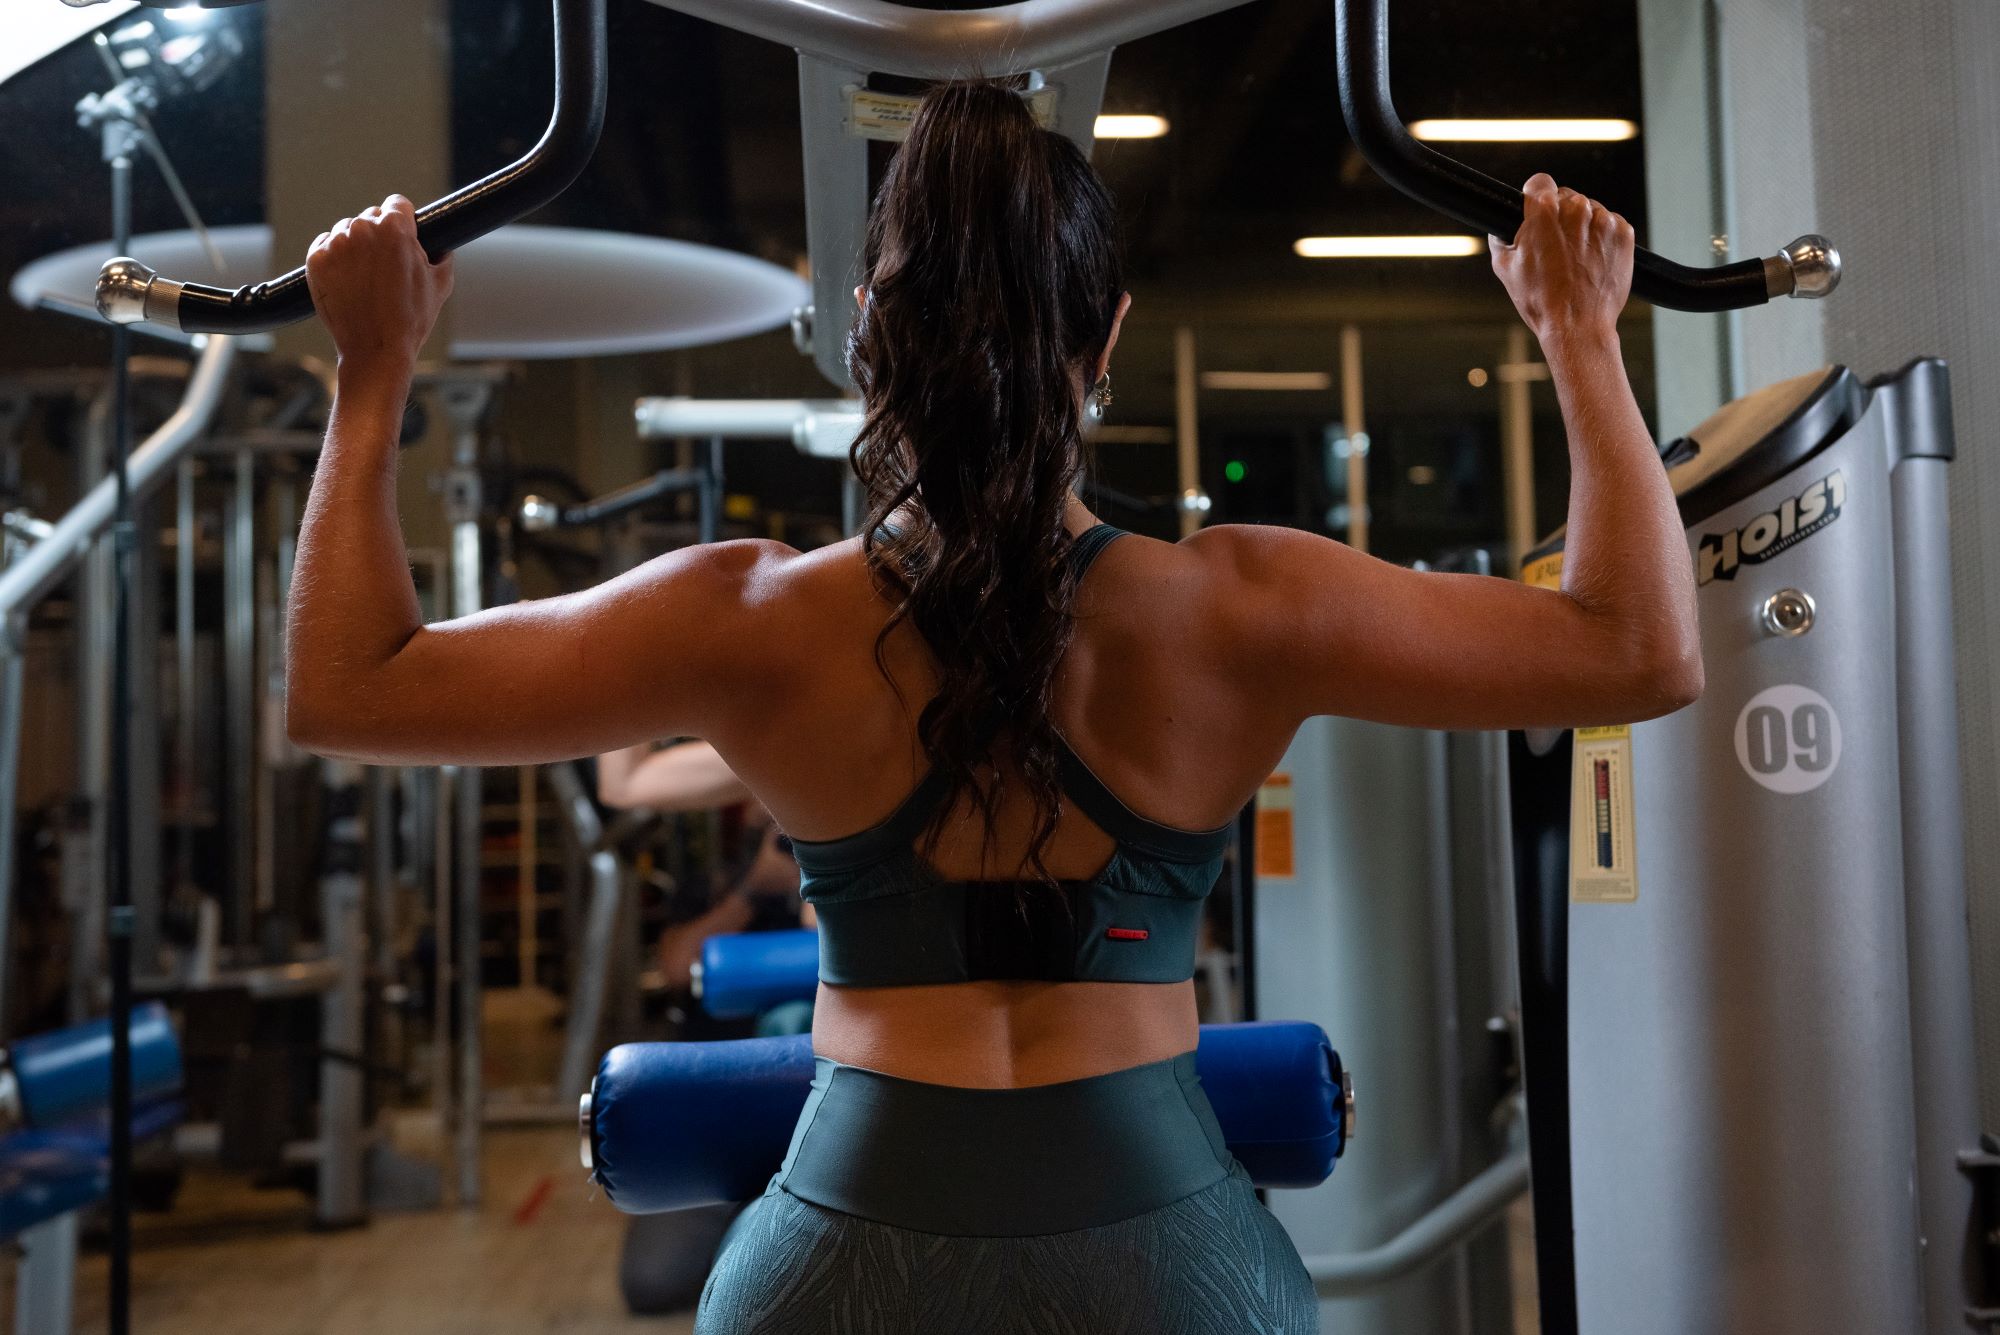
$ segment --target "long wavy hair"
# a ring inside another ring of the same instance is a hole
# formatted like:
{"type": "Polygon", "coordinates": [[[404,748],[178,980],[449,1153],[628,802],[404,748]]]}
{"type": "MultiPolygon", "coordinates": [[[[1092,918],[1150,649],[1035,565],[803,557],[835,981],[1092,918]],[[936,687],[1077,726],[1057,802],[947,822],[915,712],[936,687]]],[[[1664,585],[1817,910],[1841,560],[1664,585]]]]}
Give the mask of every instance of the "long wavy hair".
{"type": "Polygon", "coordinates": [[[1003,84],[984,80],[937,85],[926,95],[878,190],[866,236],[863,308],[847,343],[848,366],[866,407],[850,460],[867,498],[863,554],[894,610],[876,643],[877,664],[888,675],[883,646],[904,621],[921,635],[935,661],[939,686],[918,716],[917,735],[928,762],[951,786],[931,836],[969,794],[983,819],[990,851],[1006,781],[993,749],[1002,746],[1032,805],[1036,824],[1020,866],[1051,884],[1043,858],[1061,811],[1060,744],[1050,715],[1057,668],[1073,636],[1073,586],[1064,523],[1067,502],[1082,470],[1080,407],[1124,291],[1112,199],[1073,142],[1038,125],[1021,97],[1003,84]]]}

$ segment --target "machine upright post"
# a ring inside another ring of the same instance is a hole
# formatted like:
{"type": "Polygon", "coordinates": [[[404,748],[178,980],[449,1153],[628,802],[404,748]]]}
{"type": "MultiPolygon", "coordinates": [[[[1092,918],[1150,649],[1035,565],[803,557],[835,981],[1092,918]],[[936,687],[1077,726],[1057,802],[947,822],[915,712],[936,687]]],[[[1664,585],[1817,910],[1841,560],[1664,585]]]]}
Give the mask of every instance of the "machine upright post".
{"type": "Polygon", "coordinates": [[[364,922],[364,864],[366,853],[362,813],[364,799],[360,770],[352,764],[328,763],[324,785],[330,811],[326,871],[321,881],[324,952],[337,969],[334,982],[321,999],[319,1154],[315,1223],[321,1227],[343,1227],[365,1222],[367,1211],[364,1164],[365,1076],[365,995],[368,935],[364,922]]]}
{"type": "Polygon", "coordinates": [[[1948,387],[1942,363],[1929,363],[1935,374],[1919,379],[1923,368],[1895,391],[1900,449],[1923,448],[1897,461],[1890,476],[1895,538],[1898,704],[1913,1077],[1915,1093],[1916,1175],[1927,1335],[1956,1335],[1977,1295],[1967,1292],[1977,1240],[1973,1183],[1960,1169],[1959,1155],[1979,1149],[1980,1116],[1975,1064],[1967,1058],[1975,1049],[1959,755],[1948,513],[1948,472],[1952,448],[1948,419],[1948,387]]]}
{"type": "Polygon", "coordinates": [[[844,337],[854,311],[851,292],[856,283],[868,205],[867,141],[847,132],[849,89],[866,86],[866,72],[802,50],[799,54],[801,120],[806,180],[807,228],[811,253],[820,258],[814,267],[813,306],[802,315],[815,365],[830,383],[845,390],[850,384],[845,364],[844,337]]]}
{"type": "Polygon", "coordinates": [[[572,978],[568,1020],[557,1086],[557,1097],[571,1103],[587,1091],[592,1070],[600,1054],[597,1045],[602,1025],[621,905],[623,876],[615,853],[603,846],[603,825],[573,764],[547,766],[546,772],[560,808],[575,851],[585,859],[589,872],[590,893],[576,969],[572,978]]]}
{"type": "Polygon", "coordinates": [[[224,710],[226,818],[227,850],[223,935],[229,944],[240,947],[250,941],[255,921],[255,875],[254,771],[258,762],[254,688],[255,660],[255,455],[242,448],[233,456],[234,484],[228,505],[224,544],[223,598],[224,710]]]}
{"type": "Polygon", "coordinates": [[[195,490],[195,463],[184,458],[176,469],[175,635],[176,693],[176,763],[180,771],[181,794],[177,825],[173,880],[168,889],[175,890],[192,884],[196,800],[201,788],[200,768],[196,760],[197,712],[195,601],[198,525],[195,490]]]}
{"type": "Polygon", "coordinates": [[[25,677],[25,617],[9,616],[0,621],[0,1043],[10,1034],[7,1022],[12,940],[10,934],[16,848],[17,802],[25,677]]]}
{"type": "MultiPolygon", "coordinates": [[[[462,1207],[476,1206],[482,1197],[481,1150],[484,1109],[482,959],[483,787],[479,768],[456,766],[452,784],[452,853],[454,865],[454,928],[459,1029],[455,1145],[458,1179],[457,1200],[462,1207]]],[[[471,371],[445,380],[440,396],[455,429],[453,464],[445,480],[446,516],[450,525],[449,610],[454,618],[476,614],[483,607],[483,559],[480,524],[483,505],[479,461],[480,428],[500,376],[494,372],[471,371]]]]}

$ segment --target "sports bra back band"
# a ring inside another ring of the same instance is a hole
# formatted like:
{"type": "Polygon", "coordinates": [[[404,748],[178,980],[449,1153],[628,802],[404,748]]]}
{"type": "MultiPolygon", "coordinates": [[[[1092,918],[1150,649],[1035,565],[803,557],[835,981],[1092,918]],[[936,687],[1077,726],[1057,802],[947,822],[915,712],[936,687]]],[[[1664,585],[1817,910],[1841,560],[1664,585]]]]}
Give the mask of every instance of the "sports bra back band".
{"type": "MultiPolygon", "coordinates": [[[[945,879],[916,850],[947,792],[942,775],[929,773],[887,818],[863,832],[831,841],[793,840],[804,899],[814,905],[819,919],[821,981],[846,986],[902,986],[983,980],[1177,982],[1192,978],[1201,907],[1219,875],[1231,827],[1197,832],[1166,826],[1132,812],[1060,738],[1063,794],[1116,843],[1105,866],[1089,879],[1057,882],[945,879]]],[[[1070,555],[1077,581],[1122,531],[1102,523],[1073,539],[1070,555]]]]}

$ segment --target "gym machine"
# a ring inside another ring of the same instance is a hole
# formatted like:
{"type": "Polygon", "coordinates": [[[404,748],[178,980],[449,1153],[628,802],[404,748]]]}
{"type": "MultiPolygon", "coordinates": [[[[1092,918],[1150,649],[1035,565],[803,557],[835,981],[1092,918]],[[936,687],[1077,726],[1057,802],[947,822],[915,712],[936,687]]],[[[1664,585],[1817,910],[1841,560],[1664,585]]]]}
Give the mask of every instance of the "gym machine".
{"type": "MultiPolygon", "coordinates": [[[[1022,71],[1054,127],[1088,144],[1112,46],[1231,6],[1241,0],[1173,0],[1138,11],[1114,0],[1035,0],[991,10],[924,11],[874,0],[855,0],[836,9],[807,0],[664,0],[674,7],[799,48],[808,170],[808,224],[816,257],[815,302],[795,323],[800,342],[833,384],[845,384],[840,323],[814,314],[840,309],[852,277],[866,205],[866,137],[890,130],[909,103],[867,87],[871,73],[921,78],[949,77],[982,53],[999,61],[991,72],[1022,71]]],[[[1511,235],[1521,214],[1519,194],[1415,142],[1403,128],[1388,98],[1387,0],[1335,4],[1339,35],[1335,54],[1343,111],[1363,155],[1392,183],[1471,226],[1501,236],[1511,235]]],[[[587,156],[603,106],[603,17],[601,1],[557,0],[558,109],[549,135],[523,163],[420,211],[420,236],[433,255],[446,252],[498,221],[501,212],[528,208],[557,194],[587,156]]],[[[117,322],[155,320],[186,330],[243,331],[272,327],[310,313],[302,271],[234,293],[165,279],[130,261],[113,261],[100,280],[99,308],[117,322]]],[[[1713,311],[1755,304],[1779,295],[1823,296],[1838,278],[1838,256],[1818,238],[1803,238],[1771,258],[1694,271],[1641,251],[1634,289],[1659,306],[1713,311]]],[[[1447,1201],[1462,1206],[1476,1186],[1493,1195],[1495,1179],[1481,1176],[1447,1201]]],[[[1440,1224],[1428,1236],[1451,1240],[1453,1229],[1440,1224]]]]}
{"type": "MultiPolygon", "coordinates": [[[[1526,1064],[1545,1328],[1551,1335],[1753,1329],[1779,1335],[1838,1328],[1944,1334],[1995,1321],[1994,1158],[1981,1142],[1976,1099],[1946,500],[1953,441],[1945,365],[1923,358],[1871,381],[1842,366],[1780,382],[1732,403],[1662,451],[1688,533],[1707,669],[1704,698],[1673,716],[1629,727],[1514,737],[1512,788],[1528,1009],[1526,1064]]],[[[1560,578],[1560,534],[1525,563],[1531,582],[1560,578]]]]}
{"type": "MultiPolygon", "coordinates": [[[[0,1240],[18,1253],[12,1330],[55,1334],[70,1331],[81,1212],[104,1198],[108,1189],[110,1051],[113,1040],[108,1021],[100,1020],[20,1040],[0,1053],[0,1240]]],[[[127,1131],[137,1142],[169,1133],[180,1118],[181,1055],[176,1034],[163,1008],[150,1004],[134,1009],[127,1038],[135,1110],[127,1131]]]]}

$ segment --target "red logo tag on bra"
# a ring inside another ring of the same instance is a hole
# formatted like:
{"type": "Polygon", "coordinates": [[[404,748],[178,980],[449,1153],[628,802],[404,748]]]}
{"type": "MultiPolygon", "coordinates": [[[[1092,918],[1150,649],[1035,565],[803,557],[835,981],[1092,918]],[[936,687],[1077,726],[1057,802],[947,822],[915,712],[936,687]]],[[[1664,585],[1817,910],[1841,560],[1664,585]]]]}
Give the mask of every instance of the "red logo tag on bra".
{"type": "Polygon", "coordinates": [[[1107,939],[1122,941],[1143,941],[1148,939],[1150,934],[1148,930],[1112,927],[1107,929],[1107,939]]]}

